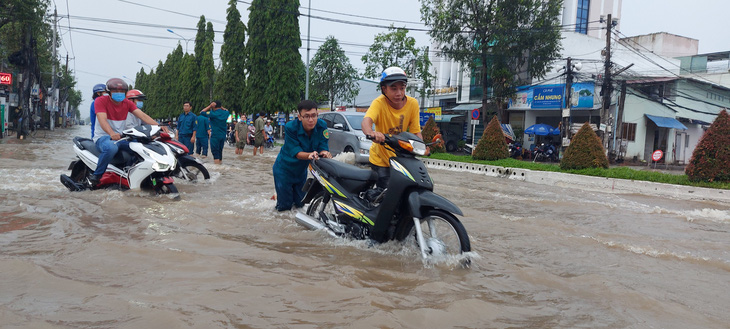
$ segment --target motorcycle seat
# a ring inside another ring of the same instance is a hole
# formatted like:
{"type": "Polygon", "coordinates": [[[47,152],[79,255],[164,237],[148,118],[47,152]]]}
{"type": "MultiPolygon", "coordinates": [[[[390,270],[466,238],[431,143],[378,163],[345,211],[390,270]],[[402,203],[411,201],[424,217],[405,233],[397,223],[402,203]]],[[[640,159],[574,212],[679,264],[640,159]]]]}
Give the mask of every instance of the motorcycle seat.
{"type": "MultiPolygon", "coordinates": [[[[74,142],[79,148],[83,150],[87,150],[93,154],[98,158],[101,152],[97,148],[94,141],[91,139],[79,137],[74,137],[74,142]]],[[[110,162],[110,164],[119,167],[123,167],[127,165],[133,159],[132,155],[127,152],[121,150],[117,152],[110,162]]]]}
{"type": "Polygon", "coordinates": [[[372,170],[366,169],[362,169],[352,165],[340,162],[336,160],[324,158],[322,158],[317,161],[317,165],[324,171],[333,176],[348,180],[367,181],[376,181],[378,177],[376,173],[372,170]]]}

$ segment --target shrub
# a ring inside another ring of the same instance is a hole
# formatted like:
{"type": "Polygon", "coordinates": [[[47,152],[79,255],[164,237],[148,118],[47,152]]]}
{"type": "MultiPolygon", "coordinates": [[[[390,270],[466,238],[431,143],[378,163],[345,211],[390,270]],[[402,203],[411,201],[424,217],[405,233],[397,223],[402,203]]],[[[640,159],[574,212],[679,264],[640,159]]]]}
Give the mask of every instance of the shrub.
{"type": "Polygon", "coordinates": [[[725,182],[730,181],[730,117],[725,110],[722,110],[707,131],[703,135],[694,151],[685,171],[690,181],[725,182]]]}
{"type": "Polygon", "coordinates": [[[430,143],[435,142],[434,138],[438,135],[442,142],[430,145],[430,153],[441,153],[445,152],[445,145],[443,141],[443,137],[440,136],[440,130],[436,124],[433,117],[430,117],[429,119],[422,129],[422,133],[423,139],[426,144],[430,143]]]}
{"type": "Polygon", "coordinates": [[[496,116],[494,116],[485,129],[481,139],[480,139],[475,148],[472,155],[475,160],[495,160],[504,159],[509,157],[509,152],[501,126],[496,116]]]}
{"type": "Polygon", "coordinates": [[[569,146],[566,150],[560,164],[560,168],[565,170],[570,169],[601,168],[608,168],[608,160],[601,141],[587,121],[573,138],[569,146]]]}

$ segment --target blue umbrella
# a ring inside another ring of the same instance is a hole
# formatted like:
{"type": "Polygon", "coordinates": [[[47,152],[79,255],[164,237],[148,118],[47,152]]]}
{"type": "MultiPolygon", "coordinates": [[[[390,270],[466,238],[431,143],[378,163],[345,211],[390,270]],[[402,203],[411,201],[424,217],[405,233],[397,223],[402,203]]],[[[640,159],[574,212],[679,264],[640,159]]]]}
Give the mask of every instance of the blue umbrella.
{"type": "Polygon", "coordinates": [[[561,133],[559,128],[555,128],[550,131],[550,135],[552,135],[559,136],[561,133]]]}
{"type": "Polygon", "coordinates": [[[545,136],[549,135],[552,130],[555,129],[551,126],[546,124],[536,124],[526,128],[524,132],[529,135],[533,135],[545,136]]]}

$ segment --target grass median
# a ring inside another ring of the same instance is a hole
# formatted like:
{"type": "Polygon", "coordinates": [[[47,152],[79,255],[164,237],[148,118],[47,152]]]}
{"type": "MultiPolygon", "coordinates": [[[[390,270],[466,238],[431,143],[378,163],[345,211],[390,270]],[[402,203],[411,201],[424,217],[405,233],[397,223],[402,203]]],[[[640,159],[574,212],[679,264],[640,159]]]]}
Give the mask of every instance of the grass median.
{"type": "Polygon", "coordinates": [[[429,158],[457,162],[481,164],[512,168],[517,168],[541,171],[561,172],[566,173],[582,175],[643,181],[671,184],[722,189],[730,189],[730,182],[691,182],[685,174],[679,175],[643,170],[638,170],[626,167],[617,166],[608,169],[598,168],[575,170],[561,170],[558,164],[538,163],[518,160],[510,158],[493,161],[475,160],[470,156],[466,155],[455,155],[447,153],[434,153],[429,158]]]}

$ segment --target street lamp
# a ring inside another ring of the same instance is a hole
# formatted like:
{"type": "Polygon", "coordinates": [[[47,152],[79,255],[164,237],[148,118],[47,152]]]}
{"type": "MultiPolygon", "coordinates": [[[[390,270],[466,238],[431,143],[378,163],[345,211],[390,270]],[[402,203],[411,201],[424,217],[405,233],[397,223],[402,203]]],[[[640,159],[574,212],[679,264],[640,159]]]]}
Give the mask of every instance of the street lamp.
{"type": "Polygon", "coordinates": [[[177,33],[170,29],[167,29],[167,31],[171,33],[176,35],[186,41],[186,49],[185,51],[187,54],[188,50],[188,43],[190,40],[177,33]]]}
{"type": "Polygon", "coordinates": [[[150,71],[154,70],[153,69],[151,66],[140,61],[137,61],[137,63],[144,65],[148,67],[149,67],[150,71]]]}
{"type": "Polygon", "coordinates": [[[134,83],[135,82],[131,79],[124,75],[121,77],[125,79],[128,81],[133,85],[134,83]]]}

